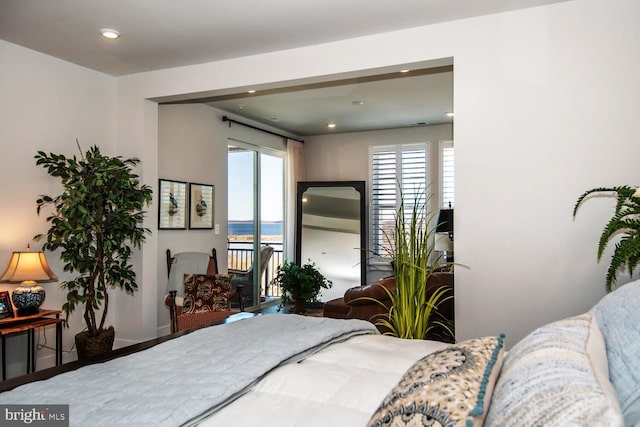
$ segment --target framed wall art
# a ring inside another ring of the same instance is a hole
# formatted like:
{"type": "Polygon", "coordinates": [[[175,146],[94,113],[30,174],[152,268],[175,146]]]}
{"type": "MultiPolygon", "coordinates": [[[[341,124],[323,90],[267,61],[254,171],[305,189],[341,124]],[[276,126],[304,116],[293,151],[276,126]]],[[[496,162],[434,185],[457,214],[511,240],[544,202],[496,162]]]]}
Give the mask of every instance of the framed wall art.
{"type": "Polygon", "coordinates": [[[186,229],[187,207],[187,182],[159,179],[158,227],[160,230],[177,229],[186,229]]]}
{"type": "Polygon", "coordinates": [[[190,200],[189,229],[213,229],[214,215],[214,186],[212,185],[194,183],[190,183],[190,200]]]}
{"type": "Polygon", "coordinates": [[[8,291],[0,291],[0,319],[9,317],[13,317],[13,312],[12,305],[8,291]]]}

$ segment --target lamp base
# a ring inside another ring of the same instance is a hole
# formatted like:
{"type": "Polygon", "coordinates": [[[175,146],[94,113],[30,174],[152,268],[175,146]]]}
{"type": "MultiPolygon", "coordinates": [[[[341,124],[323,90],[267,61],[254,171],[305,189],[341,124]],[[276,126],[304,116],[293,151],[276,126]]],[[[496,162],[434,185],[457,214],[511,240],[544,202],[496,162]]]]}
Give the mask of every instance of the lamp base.
{"type": "Polygon", "coordinates": [[[20,285],[12,292],[12,300],[14,305],[17,309],[17,315],[21,316],[39,313],[39,308],[45,298],[45,289],[38,285],[20,285]]]}

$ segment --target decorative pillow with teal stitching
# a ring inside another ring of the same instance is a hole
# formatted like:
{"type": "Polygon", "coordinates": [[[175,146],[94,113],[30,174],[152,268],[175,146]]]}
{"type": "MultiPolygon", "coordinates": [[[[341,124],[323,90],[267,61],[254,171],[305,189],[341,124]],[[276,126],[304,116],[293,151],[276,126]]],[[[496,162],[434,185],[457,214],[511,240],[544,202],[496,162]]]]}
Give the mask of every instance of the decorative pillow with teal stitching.
{"type": "Polygon", "coordinates": [[[497,337],[487,337],[468,340],[425,356],[409,368],[398,383],[385,398],[370,420],[367,426],[420,426],[424,425],[449,427],[456,426],[481,426],[491,398],[491,394],[502,363],[504,334],[497,337]]]}
{"type": "Polygon", "coordinates": [[[626,425],[640,423],[639,409],[640,395],[640,280],[620,286],[613,292],[608,294],[597,303],[591,311],[595,314],[605,342],[611,382],[617,393],[621,408],[625,417],[626,425]]]}
{"type": "Polygon", "coordinates": [[[488,427],[531,427],[535,426],[556,427],[576,426],[623,427],[623,420],[617,398],[609,380],[604,342],[596,321],[591,312],[548,324],[537,329],[521,340],[506,354],[484,425],[488,427]]]}

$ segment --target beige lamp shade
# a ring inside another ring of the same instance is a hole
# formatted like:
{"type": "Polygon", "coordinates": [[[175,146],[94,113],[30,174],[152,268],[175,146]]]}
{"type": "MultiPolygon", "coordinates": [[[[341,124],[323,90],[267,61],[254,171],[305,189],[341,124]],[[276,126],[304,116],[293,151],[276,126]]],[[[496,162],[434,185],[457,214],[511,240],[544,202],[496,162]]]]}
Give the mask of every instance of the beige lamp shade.
{"type": "Polygon", "coordinates": [[[3,275],[0,278],[0,282],[20,283],[29,284],[33,284],[37,282],[50,282],[58,279],[48,265],[45,255],[42,251],[36,252],[27,251],[25,252],[13,252],[7,268],[3,275]]]}
{"type": "Polygon", "coordinates": [[[445,252],[452,251],[453,249],[453,242],[449,237],[447,234],[437,234],[435,239],[435,245],[434,249],[437,251],[445,252]]]}
{"type": "Polygon", "coordinates": [[[39,309],[45,298],[45,290],[36,282],[52,282],[58,279],[48,265],[43,251],[35,252],[28,251],[24,252],[13,252],[7,268],[3,275],[0,278],[0,282],[21,283],[12,293],[12,299],[13,303],[18,310],[18,316],[37,314],[39,309]]]}

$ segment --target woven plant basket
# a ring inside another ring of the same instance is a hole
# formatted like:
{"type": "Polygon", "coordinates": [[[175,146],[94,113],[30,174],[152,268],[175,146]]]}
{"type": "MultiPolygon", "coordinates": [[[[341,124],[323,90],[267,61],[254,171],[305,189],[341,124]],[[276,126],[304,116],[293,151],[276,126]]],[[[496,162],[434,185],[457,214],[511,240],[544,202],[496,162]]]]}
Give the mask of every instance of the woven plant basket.
{"type": "Polygon", "coordinates": [[[293,295],[292,294],[293,304],[290,310],[290,311],[295,314],[302,314],[306,313],[306,304],[303,298],[299,296],[301,295],[297,292],[293,295]]]}
{"type": "Polygon", "coordinates": [[[89,335],[88,331],[84,331],[76,335],[75,336],[75,342],[79,361],[82,360],[106,354],[112,351],[115,335],[115,331],[112,325],[107,328],[102,330],[102,332],[97,336],[93,337],[89,335]]]}

